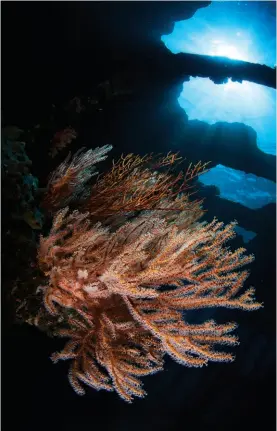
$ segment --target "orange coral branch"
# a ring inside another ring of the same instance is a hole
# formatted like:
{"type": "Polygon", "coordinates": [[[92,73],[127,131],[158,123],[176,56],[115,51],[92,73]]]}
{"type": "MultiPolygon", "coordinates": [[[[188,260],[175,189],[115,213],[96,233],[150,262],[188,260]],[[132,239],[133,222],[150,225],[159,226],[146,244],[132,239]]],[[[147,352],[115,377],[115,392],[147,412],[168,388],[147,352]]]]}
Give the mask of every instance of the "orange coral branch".
{"type": "MultiPolygon", "coordinates": [[[[176,212],[163,217],[163,212],[144,212],[133,220],[125,223],[113,232],[108,227],[103,228],[99,222],[91,226],[89,213],[61,211],[55,216],[52,229],[48,237],[41,239],[38,256],[41,268],[49,278],[49,283],[44,290],[44,303],[51,314],[58,314],[64,309],[68,310],[67,326],[58,333],[68,336],[69,340],[62,352],[54,355],[53,359],[72,359],[69,376],[70,382],[79,395],[84,392],[81,382],[98,389],[116,390],[123,399],[131,403],[133,396],[145,396],[140,377],[161,370],[165,353],[186,366],[202,366],[211,361],[231,361],[234,357],[230,353],[215,351],[216,344],[237,345],[237,338],[229,333],[237,326],[232,323],[218,325],[212,321],[197,325],[191,325],[183,321],[181,311],[206,307],[225,307],[253,310],[262,306],[254,300],[252,288],[237,296],[248,275],[247,271],[238,272],[238,268],[253,261],[253,256],[245,256],[243,248],[232,252],[223,244],[234,235],[234,224],[225,226],[215,220],[209,224],[196,222],[200,209],[192,205],[193,210],[176,212]],[[162,292],[160,286],[172,286],[162,292]]],[[[174,199],[169,199],[165,205],[175,205],[174,199]]]]}
{"type": "Polygon", "coordinates": [[[47,187],[47,192],[42,203],[42,206],[52,212],[56,211],[57,209],[62,208],[77,197],[84,192],[84,187],[91,177],[97,174],[95,170],[95,164],[106,159],[107,158],[106,153],[112,149],[112,146],[107,145],[93,150],[89,150],[83,154],[83,149],[80,149],[73,157],[71,161],[71,152],[67,157],[50,176],[47,187]]]}
{"type": "Polygon", "coordinates": [[[152,154],[142,157],[131,154],[121,158],[117,163],[113,163],[113,168],[108,173],[98,180],[92,188],[90,195],[84,207],[87,210],[92,214],[110,215],[120,212],[128,212],[146,210],[185,210],[184,204],[187,203],[187,195],[181,198],[180,194],[188,190],[190,181],[198,175],[206,171],[207,163],[202,164],[199,161],[194,167],[191,164],[184,175],[181,171],[177,176],[169,171],[165,173],[153,172],[153,166],[157,169],[168,166],[172,167],[177,161],[181,160],[177,154],[168,153],[168,156],[153,160],[152,154]],[[160,204],[166,198],[174,200],[175,208],[168,208],[160,204]]]}

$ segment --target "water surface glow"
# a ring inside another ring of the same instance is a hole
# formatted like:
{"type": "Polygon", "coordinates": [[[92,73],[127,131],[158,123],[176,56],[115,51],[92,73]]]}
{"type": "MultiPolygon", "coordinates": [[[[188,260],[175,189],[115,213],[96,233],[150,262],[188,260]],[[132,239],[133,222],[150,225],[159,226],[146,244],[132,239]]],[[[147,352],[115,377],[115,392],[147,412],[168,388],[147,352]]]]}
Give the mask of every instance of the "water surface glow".
{"type": "MultiPolygon", "coordinates": [[[[175,23],[174,29],[171,34],[162,36],[162,40],[168,49],[175,54],[181,52],[223,57],[267,65],[273,67],[276,63],[276,15],[275,2],[246,2],[216,1],[207,7],[199,9],[191,19],[175,23]]],[[[219,122],[242,123],[253,128],[257,135],[257,146],[265,153],[276,155],[276,90],[246,81],[241,83],[233,82],[229,79],[226,84],[215,84],[207,78],[191,78],[189,82],[184,82],[182,91],[178,99],[179,104],[186,112],[189,120],[197,120],[212,124],[219,122]]],[[[215,185],[220,188],[220,197],[236,202],[253,209],[260,208],[269,203],[276,201],[276,183],[220,165],[218,165],[199,178],[202,183],[208,185],[215,185]]]]}
{"type": "Polygon", "coordinates": [[[168,35],[163,35],[161,39],[170,51],[174,53],[185,52],[206,55],[221,56],[225,56],[229,58],[247,61],[255,63],[266,64],[272,67],[276,64],[276,14],[274,2],[238,2],[228,1],[220,2],[216,1],[207,7],[198,9],[193,17],[188,20],[176,22],[172,33],[168,35]]]}
{"type": "Polygon", "coordinates": [[[209,78],[193,78],[183,84],[183,89],[178,99],[180,106],[184,109],[188,116],[189,120],[198,120],[213,124],[217,122],[225,122],[232,123],[236,122],[243,123],[253,128],[257,134],[257,145],[261,151],[270,154],[276,154],[276,90],[250,82],[244,81],[240,83],[229,81],[225,84],[216,85],[209,78]]]}
{"type": "MultiPolygon", "coordinates": [[[[191,19],[175,23],[174,29],[171,34],[162,36],[162,40],[173,53],[183,52],[217,56],[224,56],[235,59],[274,66],[276,61],[276,14],[271,2],[220,2],[216,1],[207,7],[199,9],[191,19]]],[[[276,155],[276,90],[246,81],[239,83],[229,80],[227,84],[216,85],[207,78],[191,78],[190,82],[185,82],[179,100],[180,105],[188,115],[189,119],[197,119],[212,124],[221,121],[232,122],[240,122],[252,127],[257,132],[257,145],[263,152],[276,155]]]]}

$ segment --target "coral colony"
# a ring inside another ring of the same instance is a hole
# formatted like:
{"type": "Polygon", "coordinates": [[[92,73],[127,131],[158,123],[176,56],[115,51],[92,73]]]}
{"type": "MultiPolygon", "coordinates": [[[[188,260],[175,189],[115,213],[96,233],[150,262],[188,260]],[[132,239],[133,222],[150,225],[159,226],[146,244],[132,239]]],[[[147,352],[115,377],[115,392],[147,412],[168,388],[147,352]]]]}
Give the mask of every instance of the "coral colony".
{"type": "Polygon", "coordinates": [[[249,272],[240,268],[253,261],[253,256],[245,256],[243,247],[232,252],[225,243],[234,236],[235,223],[224,225],[215,219],[210,223],[199,221],[203,214],[201,202],[191,198],[192,180],[207,170],[207,164],[190,165],[186,171],[177,173],[175,168],[180,162],[178,155],[170,153],[164,157],[149,155],[142,157],[131,154],[121,157],[106,174],[102,174],[92,183],[91,178],[96,175],[95,164],[107,158],[111,145],[86,151],[80,150],[74,157],[69,156],[51,175],[42,207],[53,219],[51,229],[47,236],[41,236],[37,254],[39,267],[44,281],[36,292],[41,296],[40,306],[28,321],[40,328],[68,339],[62,351],[52,355],[53,361],[70,360],[69,380],[77,394],[84,394],[84,385],[116,392],[127,402],[145,395],[140,378],[163,369],[163,359],[166,353],[179,363],[189,367],[201,367],[211,361],[229,362],[233,360],[233,355],[216,349],[217,344],[231,346],[238,344],[237,337],[231,334],[236,327],[235,323],[217,324],[213,319],[200,324],[189,324],[184,318],[183,311],[215,307],[225,307],[246,310],[255,310],[262,306],[255,301],[253,287],[239,294],[249,272]]]}

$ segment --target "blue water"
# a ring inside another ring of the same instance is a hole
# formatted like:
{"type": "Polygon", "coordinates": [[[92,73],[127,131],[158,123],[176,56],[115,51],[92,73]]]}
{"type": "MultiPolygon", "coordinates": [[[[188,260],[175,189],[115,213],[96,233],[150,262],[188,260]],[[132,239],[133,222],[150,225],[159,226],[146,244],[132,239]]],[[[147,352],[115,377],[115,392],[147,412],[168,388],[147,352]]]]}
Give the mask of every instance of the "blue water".
{"type": "Polygon", "coordinates": [[[213,124],[217,122],[225,122],[232,123],[236,122],[243,123],[253,128],[257,134],[257,145],[260,150],[266,153],[276,155],[276,90],[250,82],[245,81],[240,83],[230,81],[226,84],[217,85],[207,78],[191,78],[190,81],[183,84],[183,90],[180,95],[178,100],[180,105],[187,113],[189,120],[198,120],[213,124]]]}
{"type": "Polygon", "coordinates": [[[248,243],[249,242],[256,237],[256,233],[252,231],[248,230],[245,229],[239,226],[236,226],[235,229],[236,233],[242,236],[243,238],[244,243],[248,243]]]}
{"type": "Polygon", "coordinates": [[[270,203],[275,202],[276,196],[276,184],[270,180],[250,174],[221,165],[218,165],[199,177],[200,182],[206,185],[216,185],[220,190],[220,196],[225,199],[241,204],[251,209],[258,209],[270,203]]]}
{"type": "MultiPolygon", "coordinates": [[[[222,2],[218,1],[205,8],[199,9],[191,19],[175,23],[174,29],[171,34],[162,36],[162,40],[171,52],[176,53],[182,52],[216,56],[220,56],[263,64],[273,67],[276,62],[276,16],[274,2],[222,2]]],[[[253,128],[257,135],[257,145],[264,153],[276,155],[276,90],[250,82],[244,81],[240,83],[229,81],[225,84],[215,84],[207,78],[191,78],[189,82],[184,82],[182,91],[178,99],[180,106],[185,110],[189,120],[199,120],[211,124],[218,122],[243,123],[253,128]]],[[[252,186],[249,190],[249,177],[243,172],[237,171],[219,165],[200,178],[204,184],[214,184],[219,187],[222,197],[238,202],[250,208],[259,208],[268,203],[275,201],[275,184],[271,182],[252,176],[252,186]],[[238,179],[234,185],[234,177],[238,179]]]]}
{"type": "Polygon", "coordinates": [[[172,33],[161,38],[169,50],[174,53],[184,52],[208,55],[218,55],[262,64],[266,64],[272,67],[276,64],[276,29],[275,24],[276,20],[275,7],[274,2],[250,2],[216,1],[207,7],[199,9],[191,19],[183,21],[176,22],[172,33]]]}

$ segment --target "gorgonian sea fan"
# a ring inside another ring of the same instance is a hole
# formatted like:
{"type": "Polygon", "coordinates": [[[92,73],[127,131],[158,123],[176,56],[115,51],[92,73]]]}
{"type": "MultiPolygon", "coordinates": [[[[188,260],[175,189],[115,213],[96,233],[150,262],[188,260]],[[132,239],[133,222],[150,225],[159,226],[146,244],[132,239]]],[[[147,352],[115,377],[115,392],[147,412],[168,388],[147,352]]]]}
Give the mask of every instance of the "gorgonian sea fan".
{"type": "Polygon", "coordinates": [[[67,157],[50,176],[47,186],[47,192],[42,204],[43,207],[53,212],[67,205],[83,193],[86,183],[94,176],[98,174],[95,168],[95,164],[106,159],[107,157],[107,153],[112,149],[112,145],[106,145],[102,147],[98,147],[93,150],[91,149],[83,153],[83,147],[71,158],[71,153],[69,153],[67,157]]]}
{"type": "MultiPolygon", "coordinates": [[[[216,349],[217,345],[235,345],[238,341],[232,333],[236,323],[217,324],[213,320],[199,324],[190,324],[183,319],[183,311],[214,307],[238,308],[244,310],[255,310],[262,306],[254,298],[254,288],[249,288],[243,293],[239,293],[248,275],[248,271],[239,269],[253,260],[253,256],[246,256],[242,247],[232,252],[225,243],[234,236],[234,222],[226,226],[216,220],[209,223],[199,222],[202,212],[200,204],[189,199],[184,186],[178,194],[171,174],[164,174],[161,185],[167,180],[172,186],[164,194],[164,186],[156,189],[161,191],[160,200],[154,199],[151,193],[145,207],[131,220],[125,220],[117,226],[95,222],[95,214],[64,208],[55,215],[49,236],[41,237],[38,253],[39,266],[49,280],[43,290],[44,305],[48,315],[60,317],[60,323],[55,333],[69,339],[62,351],[53,355],[53,360],[66,359],[71,360],[69,379],[77,393],[84,394],[82,382],[96,389],[116,390],[124,400],[131,402],[134,396],[143,397],[145,393],[140,378],[163,369],[163,358],[166,353],[183,365],[197,367],[205,365],[210,361],[233,361],[233,355],[216,349]]],[[[126,183],[133,185],[126,195],[128,202],[141,202],[132,198],[132,193],[140,194],[128,176],[135,174],[129,168],[126,183]]],[[[99,185],[102,194],[98,197],[105,215],[109,207],[103,204],[103,190],[107,196],[113,196],[106,180],[106,189],[99,185]]],[[[110,182],[110,187],[119,183],[117,174],[110,182]]],[[[146,196],[144,184],[140,183],[142,196],[146,196]]],[[[94,197],[94,209],[97,201],[94,197]]]]}

